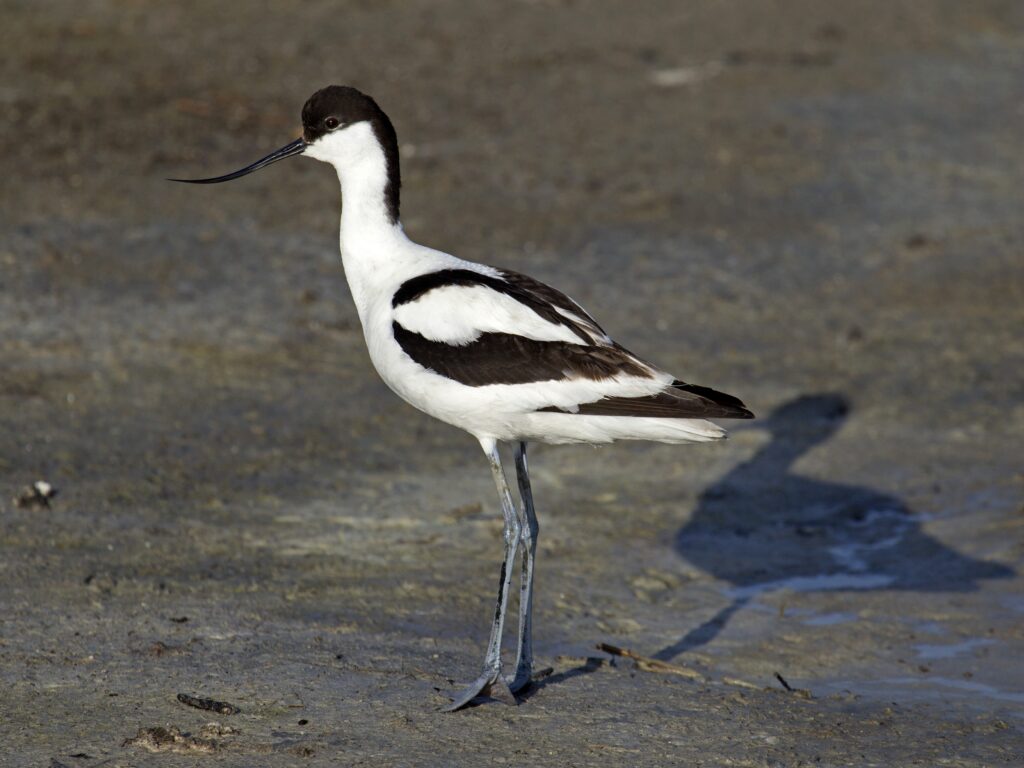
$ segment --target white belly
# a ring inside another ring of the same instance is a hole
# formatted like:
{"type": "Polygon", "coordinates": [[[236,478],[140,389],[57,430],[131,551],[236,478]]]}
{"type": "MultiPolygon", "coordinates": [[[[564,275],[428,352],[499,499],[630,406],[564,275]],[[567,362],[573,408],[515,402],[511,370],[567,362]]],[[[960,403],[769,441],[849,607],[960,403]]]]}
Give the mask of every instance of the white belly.
{"type": "Polygon", "coordinates": [[[395,339],[392,332],[393,314],[389,303],[372,309],[364,320],[364,335],[372,362],[377,372],[390,389],[414,407],[442,421],[465,430],[478,437],[492,437],[498,439],[514,439],[514,422],[522,410],[499,395],[494,386],[471,387],[449,379],[419,365],[405,353],[395,339]]]}

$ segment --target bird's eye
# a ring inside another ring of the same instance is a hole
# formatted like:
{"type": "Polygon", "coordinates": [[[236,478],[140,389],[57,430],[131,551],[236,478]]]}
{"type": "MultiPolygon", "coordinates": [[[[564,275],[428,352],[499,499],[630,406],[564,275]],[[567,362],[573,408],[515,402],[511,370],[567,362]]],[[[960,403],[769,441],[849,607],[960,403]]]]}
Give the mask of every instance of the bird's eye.
{"type": "Polygon", "coordinates": [[[329,130],[333,130],[337,129],[340,125],[340,120],[335,117],[329,117],[324,120],[324,126],[329,130]]]}

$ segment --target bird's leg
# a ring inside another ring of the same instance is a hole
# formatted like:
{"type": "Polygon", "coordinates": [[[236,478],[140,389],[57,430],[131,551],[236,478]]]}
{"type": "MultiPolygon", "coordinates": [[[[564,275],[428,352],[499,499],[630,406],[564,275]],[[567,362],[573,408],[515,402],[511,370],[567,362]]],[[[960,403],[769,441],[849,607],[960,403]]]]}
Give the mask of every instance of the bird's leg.
{"type": "Polygon", "coordinates": [[[509,682],[509,687],[513,693],[521,690],[530,683],[532,671],[532,608],[534,563],[539,525],[536,517],[528,471],[525,442],[520,442],[515,452],[515,461],[521,506],[520,524],[521,528],[520,541],[523,545],[522,566],[519,603],[519,627],[518,646],[515,673],[509,682]]]}
{"type": "Polygon", "coordinates": [[[480,695],[490,695],[511,703],[515,701],[502,675],[501,646],[504,620],[511,580],[511,570],[514,565],[521,534],[521,529],[516,510],[502,467],[496,441],[482,438],[481,445],[488,457],[497,488],[504,519],[504,552],[497,601],[483,670],[480,676],[459,694],[445,710],[454,711],[462,708],[480,695]]]}

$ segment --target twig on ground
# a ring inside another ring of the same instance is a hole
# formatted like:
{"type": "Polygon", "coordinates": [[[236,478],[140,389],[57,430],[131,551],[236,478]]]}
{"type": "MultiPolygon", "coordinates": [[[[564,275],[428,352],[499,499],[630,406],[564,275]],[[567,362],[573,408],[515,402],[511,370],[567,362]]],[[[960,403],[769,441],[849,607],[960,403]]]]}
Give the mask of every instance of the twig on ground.
{"type": "Polygon", "coordinates": [[[691,679],[695,679],[710,683],[710,678],[698,671],[679,665],[643,656],[629,649],[620,647],[605,643],[599,643],[596,648],[612,655],[631,659],[635,662],[637,668],[646,671],[677,675],[691,679]]]}
{"type": "MultiPolygon", "coordinates": [[[[696,670],[684,666],[647,657],[628,649],[605,643],[599,643],[596,648],[612,655],[632,659],[638,669],[656,673],[673,674],[707,683],[713,683],[717,682],[727,685],[757,690],[762,690],[764,686],[730,676],[724,676],[718,681],[696,670]]],[[[810,692],[802,689],[790,689],[787,684],[787,689],[805,698],[810,698],[810,692]]]]}
{"type": "Polygon", "coordinates": [[[797,688],[793,688],[779,672],[775,672],[774,675],[786,691],[793,693],[803,698],[811,698],[811,694],[809,690],[797,688]]]}

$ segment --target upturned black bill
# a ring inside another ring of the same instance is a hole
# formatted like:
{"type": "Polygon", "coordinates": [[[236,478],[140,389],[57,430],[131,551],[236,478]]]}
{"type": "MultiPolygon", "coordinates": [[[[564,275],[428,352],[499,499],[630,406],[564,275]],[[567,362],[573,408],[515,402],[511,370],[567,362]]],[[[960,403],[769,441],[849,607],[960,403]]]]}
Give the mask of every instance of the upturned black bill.
{"type": "Polygon", "coordinates": [[[307,145],[303,139],[299,138],[258,161],[244,168],[222,176],[202,179],[167,179],[172,181],[197,184],[209,184],[225,182],[236,179],[249,174],[273,163],[291,156],[300,154],[306,149],[307,145]]]}

